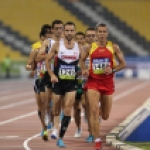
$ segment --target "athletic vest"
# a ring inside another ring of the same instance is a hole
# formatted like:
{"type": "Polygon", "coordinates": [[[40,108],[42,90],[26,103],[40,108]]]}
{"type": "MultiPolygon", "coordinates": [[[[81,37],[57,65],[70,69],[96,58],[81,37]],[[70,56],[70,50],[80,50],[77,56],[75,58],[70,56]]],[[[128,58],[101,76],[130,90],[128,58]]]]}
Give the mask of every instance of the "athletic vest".
{"type": "MultiPolygon", "coordinates": [[[[47,70],[45,65],[45,61],[46,60],[42,61],[40,67],[41,65],[40,70],[41,68],[40,75],[42,78],[44,74],[47,70]]],[[[56,41],[50,38],[48,38],[49,43],[47,49],[46,48],[46,53],[49,53],[52,46],[55,42],[56,41]]],[[[51,68],[53,71],[54,69],[54,61],[52,58],[51,64],[50,62],[51,68]]]]}
{"type": "Polygon", "coordinates": [[[78,44],[75,41],[74,43],[74,47],[71,49],[67,49],[64,44],[64,41],[62,40],[60,41],[59,42],[59,49],[57,57],[57,62],[55,64],[54,71],[57,76],[58,76],[59,80],[76,80],[77,72],[78,63],[80,51],[79,50],[78,44]]]}
{"type": "MultiPolygon", "coordinates": [[[[41,43],[42,42],[39,41],[35,42],[35,43],[31,45],[33,51],[40,50],[41,46],[41,43]]],[[[38,62],[35,70],[34,79],[37,79],[38,77],[38,65],[39,67],[38,62]]]]}
{"type": "Polygon", "coordinates": [[[89,70],[89,74],[90,72],[89,77],[90,77],[98,79],[104,79],[113,78],[113,74],[109,74],[109,75],[104,74],[103,69],[104,68],[108,65],[112,68],[117,65],[116,64],[116,63],[114,55],[113,44],[111,41],[108,41],[106,46],[104,47],[99,47],[96,42],[93,42],[92,45],[91,49],[89,53],[89,61],[90,59],[89,64],[90,62],[89,67],[90,67],[89,70]]]}

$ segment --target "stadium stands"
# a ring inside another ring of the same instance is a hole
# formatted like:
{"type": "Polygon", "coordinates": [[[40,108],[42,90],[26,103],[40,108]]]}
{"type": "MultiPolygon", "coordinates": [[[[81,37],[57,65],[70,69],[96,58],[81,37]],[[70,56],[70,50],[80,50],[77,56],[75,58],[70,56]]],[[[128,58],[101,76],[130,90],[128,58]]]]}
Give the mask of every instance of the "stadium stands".
{"type": "MultiPolygon", "coordinates": [[[[72,13],[77,16],[80,20],[83,20],[81,21],[87,24],[87,25],[91,27],[95,27],[95,26],[98,22],[93,21],[90,17],[87,17],[85,13],[81,12],[79,9],[74,6],[73,2],[69,2],[65,0],[57,0],[59,3],[60,4],[62,5],[72,13]]],[[[133,52],[128,48],[127,48],[125,44],[120,42],[119,40],[111,35],[110,34],[110,39],[119,44],[122,49],[124,54],[127,55],[134,56],[137,54],[133,52]]],[[[93,1],[89,2],[91,1],[82,0],[82,2],[86,4],[90,7],[91,7],[95,4],[94,3],[93,1]]],[[[95,8],[94,6],[93,8],[95,8]]]]}
{"type": "MultiPolygon", "coordinates": [[[[128,40],[133,42],[134,43],[134,47],[132,44],[132,50],[136,50],[135,46],[136,47],[139,48],[140,51],[140,48],[142,53],[142,50],[146,51],[146,53],[149,53],[145,55],[150,55],[149,49],[150,45],[150,42],[145,39],[145,37],[141,36],[138,32],[133,29],[133,28],[126,24],[127,23],[120,20],[120,19],[107,9],[107,7],[106,7],[100,3],[102,1],[98,0],[81,0],[80,2],[85,4],[86,6],[90,7],[93,11],[94,12],[99,16],[106,20],[111,24],[124,35],[128,38],[128,40]]],[[[110,37],[110,39],[111,39],[120,45],[126,54],[127,55],[142,55],[140,54],[136,54],[138,53],[134,52],[131,54],[131,50],[130,48],[126,46],[126,42],[120,43],[120,35],[119,37],[115,39],[115,37],[110,37]]],[[[119,1],[117,0],[112,1],[115,3],[119,1]]],[[[136,17],[140,20],[141,17],[136,17]]],[[[88,19],[90,23],[90,21],[93,18],[89,19],[88,19]]],[[[104,2],[109,1],[111,0],[107,0],[104,2]]],[[[146,15],[148,15],[147,13],[146,15]]],[[[112,36],[111,34],[110,36],[112,36]]],[[[111,8],[111,5],[110,6],[111,8]]],[[[87,22],[87,19],[86,20],[87,22]]]]}
{"type": "MultiPolygon", "coordinates": [[[[27,0],[25,1],[21,0],[17,0],[13,1],[9,0],[10,1],[2,1],[0,7],[0,40],[6,45],[8,45],[11,49],[16,51],[16,50],[20,51],[23,55],[28,55],[30,51],[30,46],[34,41],[38,40],[38,36],[42,25],[46,23],[51,24],[53,20],[57,19],[61,19],[65,22],[70,20],[71,21],[75,22],[77,26],[77,30],[85,31],[86,26],[73,15],[55,2],[55,0],[47,0],[43,1],[39,0],[31,0],[33,1],[27,0]]],[[[4,49],[4,45],[2,47],[0,46],[1,49],[4,49]]]]}
{"type": "Polygon", "coordinates": [[[150,1],[146,0],[141,1],[137,0],[129,0],[131,1],[123,0],[116,0],[115,2],[111,0],[99,0],[99,1],[103,6],[107,7],[109,11],[110,11],[116,16],[120,18],[120,20],[124,21],[125,22],[135,30],[138,32],[148,40],[150,41],[150,35],[148,31],[150,25],[150,21],[149,17],[150,11],[149,7],[150,5],[150,1]]]}
{"type": "Polygon", "coordinates": [[[54,1],[56,0],[43,0],[45,1],[37,0],[25,0],[27,1],[21,0],[17,0],[13,1],[9,0],[9,2],[7,1],[2,1],[0,7],[0,21],[1,19],[4,23],[4,24],[8,25],[13,29],[20,32],[22,35],[27,37],[32,41],[36,41],[38,38],[38,34],[40,29],[43,24],[47,23],[51,24],[52,21],[56,19],[60,19],[64,21],[65,22],[69,20],[71,20],[75,22],[78,28],[78,30],[85,30],[85,26],[77,18],[72,15],[66,10],[60,6],[54,1]],[[6,11],[7,9],[7,13],[6,11]]]}
{"type": "Polygon", "coordinates": [[[13,60],[17,60],[22,61],[28,59],[19,52],[17,51],[12,51],[11,48],[5,45],[0,41],[0,52],[1,50],[0,59],[0,63],[6,55],[9,54],[11,59],[13,60]]]}

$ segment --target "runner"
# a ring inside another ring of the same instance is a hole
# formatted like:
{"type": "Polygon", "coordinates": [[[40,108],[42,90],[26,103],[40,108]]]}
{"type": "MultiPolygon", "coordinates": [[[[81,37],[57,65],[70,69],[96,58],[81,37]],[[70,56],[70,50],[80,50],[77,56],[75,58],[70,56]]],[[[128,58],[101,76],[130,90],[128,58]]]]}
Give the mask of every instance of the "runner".
{"type": "MultiPolygon", "coordinates": [[[[61,37],[63,29],[63,22],[60,20],[54,20],[52,23],[52,30],[53,34],[52,38],[49,38],[45,39],[42,45],[42,47],[38,54],[37,58],[38,62],[39,60],[42,61],[43,65],[45,65],[45,60],[47,53],[49,53],[53,44],[54,44],[56,40],[57,41],[61,40],[61,37]],[[46,50],[46,54],[45,52],[46,50]],[[43,54],[44,52],[44,56],[43,54]]],[[[47,71],[45,69],[44,72],[44,82],[46,83],[44,83],[47,88],[48,94],[48,102],[49,103],[45,102],[48,108],[49,108],[49,107],[48,103],[49,104],[52,98],[51,99],[52,93],[52,83],[50,82],[50,78],[47,71]]],[[[55,134],[56,130],[58,130],[59,126],[59,115],[54,117],[53,125],[53,129],[51,137],[52,138],[56,139],[57,138],[55,134]]],[[[51,64],[51,67],[54,68],[54,66],[55,65],[51,64]]],[[[48,111],[50,115],[51,110],[48,110],[48,111]]],[[[54,60],[52,60],[51,63],[55,63],[54,62],[54,60]]],[[[49,123],[47,124],[50,124],[50,116],[49,119],[49,123]]],[[[53,116],[55,113],[53,109],[53,111],[53,116]]],[[[60,109],[61,111],[61,108],[60,109]]]]}
{"type": "Polygon", "coordinates": [[[51,76],[51,80],[54,84],[53,95],[53,101],[55,101],[54,107],[55,111],[59,109],[57,105],[61,104],[61,99],[64,94],[64,106],[63,110],[64,112],[64,116],[61,123],[61,127],[59,135],[59,138],[57,142],[57,146],[61,147],[65,147],[65,145],[62,140],[70,122],[71,118],[71,111],[75,101],[76,86],[77,82],[76,77],[78,61],[80,53],[80,49],[77,43],[73,40],[75,33],[75,24],[72,22],[66,22],[64,26],[64,40],[55,43],[47,57],[46,62],[46,66],[48,70],[49,75],[51,76]],[[58,59],[56,63],[55,62],[54,74],[53,72],[49,66],[49,63],[56,53],[58,54],[58,59]]]}
{"type": "MultiPolygon", "coordinates": [[[[95,42],[96,40],[96,33],[94,28],[87,28],[85,32],[85,36],[86,46],[85,47],[92,44],[92,42],[95,42]]],[[[88,107],[88,102],[85,94],[85,98],[86,110],[85,118],[84,119],[86,123],[87,121],[88,125],[88,129],[89,135],[87,139],[86,138],[86,142],[92,142],[94,137],[92,135],[91,131],[88,116],[89,118],[88,107]]],[[[89,67],[89,56],[86,61],[86,65],[88,69],[89,67]]]]}
{"type": "Polygon", "coordinates": [[[41,45],[45,38],[45,31],[41,31],[40,34],[40,40],[32,45],[32,52],[31,50],[30,54],[26,67],[27,70],[33,70],[33,72],[31,72],[34,76],[34,85],[35,97],[37,101],[38,109],[38,115],[41,121],[41,99],[39,93],[40,92],[39,85],[40,80],[39,80],[38,76],[38,72],[39,68],[38,67],[39,63],[37,66],[35,62],[36,56],[38,52],[41,47],[41,45]]]}
{"type": "Polygon", "coordinates": [[[118,71],[119,71],[124,68],[126,64],[122,53],[118,45],[114,44],[110,41],[107,40],[108,34],[108,30],[106,24],[99,24],[96,26],[96,30],[97,42],[94,42],[88,47],[86,49],[82,54],[80,62],[80,64],[82,71],[83,76],[87,77],[88,75],[88,80],[85,86],[86,92],[86,97],[89,104],[89,121],[92,133],[95,139],[95,149],[98,150],[102,148],[102,142],[100,138],[99,125],[99,99],[101,102],[101,114],[103,119],[106,120],[108,119],[112,104],[112,95],[114,91],[114,87],[113,74],[118,71]],[[88,71],[85,66],[85,61],[88,56],[90,57],[90,68],[88,71]],[[119,64],[117,65],[114,59],[115,56],[119,64]],[[94,101],[93,99],[94,96],[94,101]]]}
{"type": "MultiPolygon", "coordinates": [[[[36,82],[35,83],[36,87],[35,85],[36,92],[38,92],[37,97],[38,95],[38,102],[40,111],[38,111],[38,114],[41,120],[42,124],[43,127],[44,125],[44,124],[42,120],[41,113],[42,108],[40,107],[42,107],[41,103],[41,99],[44,95],[46,93],[42,92],[41,94],[41,90],[44,91],[43,87],[41,86],[40,85],[40,79],[36,80],[35,80],[36,82]]],[[[41,28],[42,30],[41,32],[44,37],[43,41],[45,39],[45,35],[50,36],[51,26],[47,24],[45,26],[44,24],[41,28]]],[[[34,50],[38,50],[37,49],[39,50],[41,47],[41,41],[36,41],[38,42],[35,42],[32,46],[34,50]]],[[[38,51],[33,52],[31,53],[31,57],[29,57],[33,59],[29,59],[35,62],[32,64],[36,65],[35,61],[38,51]]],[[[46,135],[48,135],[46,131],[45,132],[45,136],[43,136],[43,139],[45,140],[49,139],[47,138],[48,136],[46,135]]],[[[38,73],[40,64],[38,64],[37,67],[36,73],[38,73]]],[[[35,75],[37,79],[37,74],[35,74],[35,75]]],[[[33,72],[30,73],[33,74],[33,72]]],[[[44,134],[44,131],[43,132],[44,134]]]]}
{"type": "MultiPolygon", "coordinates": [[[[76,94],[75,98],[74,111],[74,116],[76,127],[77,127],[74,137],[79,138],[77,137],[81,137],[82,132],[81,125],[81,111],[83,105],[84,110],[85,108],[84,104],[86,103],[84,103],[81,107],[82,102],[85,101],[83,95],[82,82],[82,78],[80,68],[78,65],[78,81],[76,94]]],[[[75,35],[75,39],[79,46],[83,48],[84,44],[84,40],[85,36],[84,33],[80,32],[77,32],[75,35]]]]}

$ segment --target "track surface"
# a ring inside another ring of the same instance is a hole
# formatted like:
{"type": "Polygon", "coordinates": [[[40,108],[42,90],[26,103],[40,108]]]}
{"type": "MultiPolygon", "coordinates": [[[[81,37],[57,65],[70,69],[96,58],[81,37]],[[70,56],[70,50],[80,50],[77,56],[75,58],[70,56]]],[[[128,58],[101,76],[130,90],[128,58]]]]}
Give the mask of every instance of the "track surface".
{"type": "MultiPolygon", "coordinates": [[[[51,141],[50,137],[48,142],[44,142],[38,134],[41,130],[41,126],[37,114],[36,110],[37,108],[36,103],[34,98],[34,94],[32,85],[33,81],[31,80],[13,80],[9,81],[1,81],[0,84],[0,150],[43,150],[41,149],[47,150],[54,149],[56,150],[61,149],[56,146],[56,141],[52,140],[51,141]]],[[[128,80],[122,79],[116,79],[116,91],[114,95],[114,99],[113,106],[109,120],[105,121],[102,121],[101,133],[101,137],[103,141],[103,150],[114,150],[114,148],[109,146],[105,142],[105,135],[120,123],[129,115],[141,105],[150,97],[149,92],[150,81],[132,79],[128,80]]],[[[88,135],[87,128],[87,124],[82,121],[82,127],[83,133],[81,138],[73,138],[76,129],[75,126],[74,121],[72,121],[66,133],[64,140],[66,147],[65,149],[80,150],[92,150],[94,145],[93,143],[85,143],[85,140],[88,135]]],[[[49,135],[51,132],[49,130],[49,135]]]]}

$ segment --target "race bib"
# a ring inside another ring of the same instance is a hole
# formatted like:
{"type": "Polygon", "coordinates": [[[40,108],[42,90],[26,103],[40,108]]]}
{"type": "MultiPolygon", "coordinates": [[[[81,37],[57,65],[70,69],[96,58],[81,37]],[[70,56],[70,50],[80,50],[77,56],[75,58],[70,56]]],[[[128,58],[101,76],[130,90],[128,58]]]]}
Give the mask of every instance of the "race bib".
{"type": "Polygon", "coordinates": [[[58,74],[60,79],[73,80],[75,79],[76,71],[75,70],[75,66],[73,65],[60,65],[59,69],[59,73],[58,74]]]}
{"type": "Polygon", "coordinates": [[[41,68],[41,63],[39,62],[38,61],[36,70],[37,74],[38,78],[40,76],[41,68]]]}
{"type": "Polygon", "coordinates": [[[110,66],[110,62],[109,58],[101,58],[97,59],[93,59],[92,64],[92,66],[94,74],[103,74],[104,73],[103,69],[108,65],[110,66]]]}
{"type": "Polygon", "coordinates": [[[51,70],[54,71],[54,59],[52,59],[50,63],[51,70]]]}
{"type": "Polygon", "coordinates": [[[44,60],[41,64],[41,71],[44,72],[46,71],[45,61],[44,60]]]}
{"type": "Polygon", "coordinates": [[[43,78],[45,71],[46,71],[45,62],[38,62],[36,71],[37,73],[37,77],[39,78],[43,78]]]}

